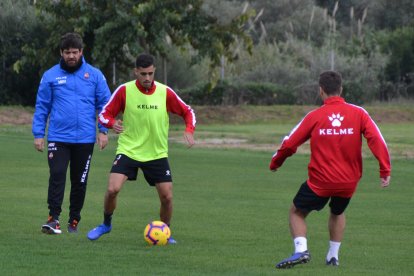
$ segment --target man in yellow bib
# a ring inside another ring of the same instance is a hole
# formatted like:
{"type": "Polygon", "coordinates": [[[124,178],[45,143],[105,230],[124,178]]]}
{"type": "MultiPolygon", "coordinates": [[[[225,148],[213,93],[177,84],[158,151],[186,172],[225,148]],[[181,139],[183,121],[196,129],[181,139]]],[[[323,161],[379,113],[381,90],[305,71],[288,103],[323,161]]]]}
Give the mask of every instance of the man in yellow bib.
{"type": "MultiPolygon", "coordinates": [[[[184,103],[171,88],[158,82],[154,81],[155,63],[154,56],[147,54],[141,54],[137,57],[134,71],[136,80],[125,83],[117,88],[99,115],[99,122],[107,128],[111,128],[119,134],[117,153],[110,174],[107,189],[104,200],[104,219],[103,223],[90,231],[87,236],[89,240],[95,240],[104,234],[109,233],[112,228],[111,220],[115,209],[117,196],[126,180],[136,180],[138,169],[141,169],[148,184],[156,187],[160,200],[160,219],[169,226],[173,211],[172,192],[172,176],[168,161],[168,137],[169,121],[168,112],[179,115],[184,119],[186,126],[184,134],[184,139],[189,148],[195,144],[193,136],[196,120],[195,115],[191,107],[184,103]],[[123,113],[123,120],[116,119],[119,113],[123,113]]],[[[168,243],[173,244],[177,242],[171,237],[168,243]]]]}

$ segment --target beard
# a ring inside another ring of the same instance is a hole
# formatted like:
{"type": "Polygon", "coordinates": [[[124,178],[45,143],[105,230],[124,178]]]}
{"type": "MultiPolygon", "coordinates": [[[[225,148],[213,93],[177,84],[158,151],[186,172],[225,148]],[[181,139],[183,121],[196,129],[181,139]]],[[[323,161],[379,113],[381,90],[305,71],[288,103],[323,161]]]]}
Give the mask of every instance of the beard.
{"type": "Polygon", "coordinates": [[[81,59],[80,58],[78,59],[70,59],[64,60],[65,63],[67,67],[77,67],[79,64],[81,59]]]}
{"type": "Polygon", "coordinates": [[[82,58],[81,56],[78,60],[74,59],[69,59],[65,60],[62,58],[61,57],[60,63],[60,67],[64,70],[68,72],[72,73],[78,70],[82,65],[82,58]]]}

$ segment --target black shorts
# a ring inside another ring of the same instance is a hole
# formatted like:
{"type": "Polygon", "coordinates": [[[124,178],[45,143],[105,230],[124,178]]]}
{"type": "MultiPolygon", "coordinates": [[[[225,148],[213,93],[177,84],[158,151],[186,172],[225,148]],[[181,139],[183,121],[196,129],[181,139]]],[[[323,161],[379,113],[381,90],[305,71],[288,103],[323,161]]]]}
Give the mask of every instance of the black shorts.
{"type": "Polygon", "coordinates": [[[330,199],[329,204],[331,211],[334,215],[339,215],[343,213],[347,207],[349,203],[351,198],[335,197],[321,197],[312,191],[306,182],[301,185],[299,190],[293,200],[293,203],[297,209],[304,211],[308,213],[314,210],[319,211],[324,208],[324,207],[330,199]]]}
{"type": "Polygon", "coordinates": [[[111,173],[118,173],[126,175],[128,178],[128,180],[137,180],[138,168],[140,168],[143,172],[144,176],[146,180],[150,186],[155,186],[155,184],[165,182],[172,182],[172,177],[170,167],[167,158],[163,158],[149,161],[145,162],[136,161],[123,154],[118,154],[115,158],[111,171],[111,173]]]}

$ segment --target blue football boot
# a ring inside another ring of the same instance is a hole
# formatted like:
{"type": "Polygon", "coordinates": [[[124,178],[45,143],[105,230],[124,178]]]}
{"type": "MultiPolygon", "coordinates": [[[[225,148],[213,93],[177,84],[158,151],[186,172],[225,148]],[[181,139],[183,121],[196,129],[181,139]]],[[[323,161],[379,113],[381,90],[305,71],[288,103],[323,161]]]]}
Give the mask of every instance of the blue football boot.
{"type": "Polygon", "coordinates": [[[168,240],[168,244],[177,244],[177,241],[171,236],[168,240]]]}
{"type": "Polygon", "coordinates": [[[326,265],[339,266],[339,260],[334,257],[333,257],[329,260],[330,261],[326,260],[326,265]]]}
{"type": "Polygon", "coordinates": [[[108,226],[104,224],[101,224],[95,228],[89,231],[89,232],[87,235],[88,239],[91,240],[95,240],[102,236],[103,235],[110,232],[112,228],[112,225],[108,226]]]}
{"type": "Polygon", "coordinates": [[[303,251],[305,252],[299,252],[295,253],[290,257],[280,262],[276,265],[276,268],[281,269],[291,268],[298,264],[304,264],[309,262],[310,260],[310,253],[307,251],[303,251]]]}

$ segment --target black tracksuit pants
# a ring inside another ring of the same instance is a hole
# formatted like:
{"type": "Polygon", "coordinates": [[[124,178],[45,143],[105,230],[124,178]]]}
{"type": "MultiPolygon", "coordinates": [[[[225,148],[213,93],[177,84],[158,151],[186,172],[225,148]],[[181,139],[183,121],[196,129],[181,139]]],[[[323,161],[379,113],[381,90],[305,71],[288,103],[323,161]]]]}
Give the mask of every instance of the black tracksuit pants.
{"type": "Polygon", "coordinates": [[[61,208],[64,196],[67,170],[70,163],[70,176],[71,186],[70,195],[69,218],[68,222],[71,222],[75,219],[80,222],[81,217],[80,213],[84,203],[88,176],[94,147],[94,143],[87,143],[83,144],[79,143],[68,143],[48,141],[48,161],[50,172],[48,195],[48,201],[49,215],[58,220],[62,210],[61,208]]]}

